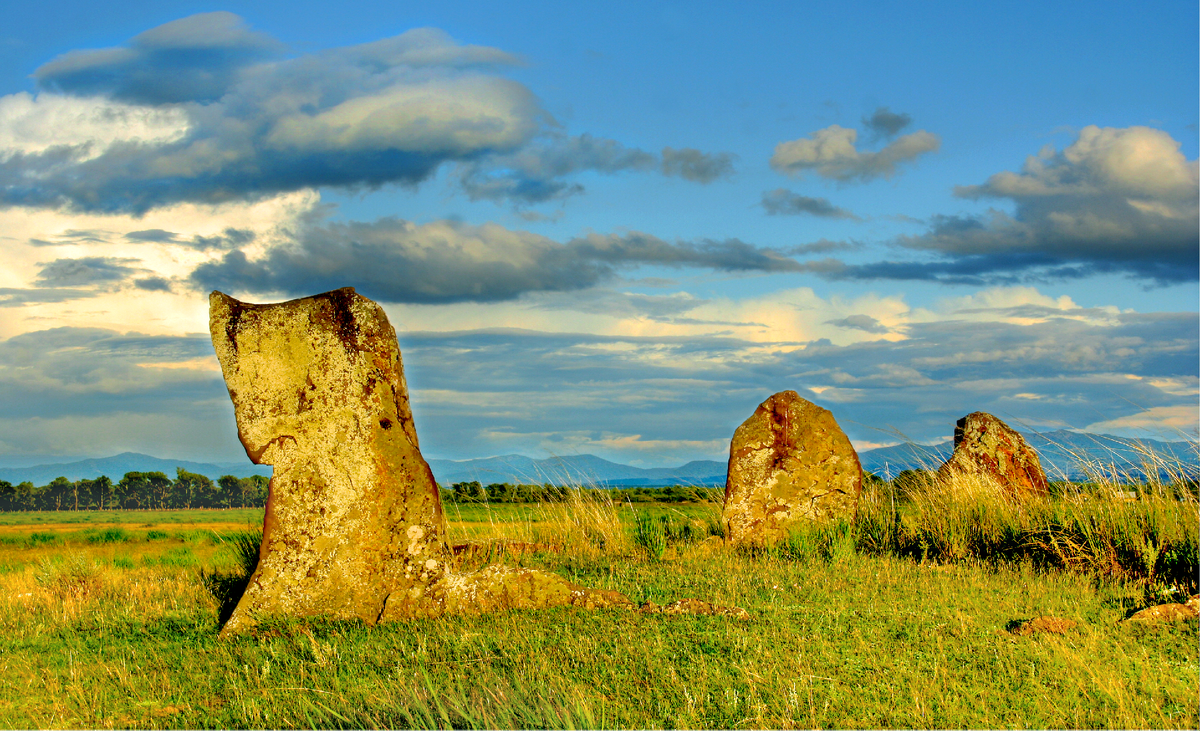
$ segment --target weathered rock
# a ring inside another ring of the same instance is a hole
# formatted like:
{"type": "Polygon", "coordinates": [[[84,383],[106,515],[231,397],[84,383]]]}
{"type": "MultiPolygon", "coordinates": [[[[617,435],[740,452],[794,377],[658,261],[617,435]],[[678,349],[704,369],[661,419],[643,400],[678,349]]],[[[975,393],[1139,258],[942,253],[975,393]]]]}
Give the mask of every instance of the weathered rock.
{"type": "Polygon", "coordinates": [[[1009,631],[1013,634],[1025,636],[1044,633],[1063,634],[1079,625],[1073,620],[1048,616],[1044,616],[1027,620],[1010,622],[1009,631]]]}
{"type": "Polygon", "coordinates": [[[1200,596],[1193,596],[1185,603],[1175,603],[1159,605],[1146,608],[1139,611],[1127,618],[1126,622],[1143,623],[1154,623],[1196,619],[1200,616],[1200,596]]]}
{"type": "Polygon", "coordinates": [[[731,543],[771,543],[785,536],[790,528],[806,521],[825,521],[839,518],[854,519],[861,490],[862,470],[857,453],[829,411],[801,398],[795,391],[785,391],[769,397],[735,432],[731,442],[725,500],[722,518],[726,528],[726,540],[731,543]]]}
{"type": "Polygon", "coordinates": [[[381,617],[383,621],[422,616],[440,616],[446,614],[475,614],[510,609],[530,609],[569,606],[591,609],[602,608],[632,609],[634,605],[628,598],[618,592],[581,587],[553,574],[531,569],[520,569],[494,565],[470,573],[449,573],[440,580],[426,587],[414,587],[403,593],[398,592],[389,597],[381,617]]]}
{"type": "Polygon", "coordinates": [[[235,411],[239,436],[252,462],[273,465],[258,567],[222,633],[231,634],[252,623],[254,614],[325,615],[376,622],[389,595],[439,580],[447,570],[444,517],[434,477],[418,448],[395,332],[379,306],[348,288],[270,306],[245,304],[216,291],[210,297],[210,331],[235,411]]]}
{"type": "Polygon", "coordinates": [[[644,614],[689,615],[704,615],[725,616],[737,619],[749,619],[749,613],[742,608],[721,606],[704,601],[690,598],[684,598],[665,605],[659,605],[649,600],[639,607],[639,611],[644,614]]]}
{"type": "Polygon", "coordinates": [[[633,606],[623,595],[586,589],[547,573],[494,567],[462,576],[450,572],[451,551],[445,541],[445,522],[436,482],[418,447],[395,333],[380,306],[347,288],[312,297],[271,305],[245,304],[216,291],[210,297],[210,331],[234,407],[239,436],[252,462],[273,465],[258,566],[221,634],[225,637],[251,627],[257,615],[326,616],[375,622],[381,619],[542,606],[633,606]]]}
{"type": "Polygon", "coordinates": [[[954,453],[937,471],[942,478],[952,481],[956,478],[967,475],[981,476],[992,479],[1011,495],[1048,495],[1049,486],[1036,451],[1027,445],[1023,437],[998,418],[984,412],[974,412],[958,420],[954,433],[954,453]]]}

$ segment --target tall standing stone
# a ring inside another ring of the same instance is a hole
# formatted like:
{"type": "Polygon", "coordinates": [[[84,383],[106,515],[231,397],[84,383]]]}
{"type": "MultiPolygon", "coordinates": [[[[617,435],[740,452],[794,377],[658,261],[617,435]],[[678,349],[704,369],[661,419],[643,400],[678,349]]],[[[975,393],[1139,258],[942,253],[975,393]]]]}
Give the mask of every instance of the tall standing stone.
{"type": "Polygon", "coordinates": [[[311,297],[270,305],[247,304],[215,291],[210,296],[210,333],[234,407],[240,441],[253,463],[273,465],[258,565],[221,635],[244,632],[262,615],[321,616],[374,622],[407,617],[555,606],[632,607],[628,598],[616,592],[589,589],[544,572],[495,566],[462,575],[451,570],[452,554],[445,541],[446,526],[436,482],[419,450],[395,332],[379,305],[347,288],[311,297]]]}
{"type": "Polygon", "coordinates": [[[210,332],[234,407],[240,440],[254,463],[275,465],[266,508],[259,565],[223,633],[235,632],[256,614],[325,615],[376,622],[389,595],[437,580],[445,573],[450,553],[445,543],[445,523],[436,482],[418,447],[396,335],[380,306],[347,288],[284,303],[263,305],[242,303],[217,291],[210,295],[210,332]]]}
{"type": "Polygon", "coordinates": [[[995,416],[984,412],[974,412],[957,421],[954,433],[954,453],[938,470],[939,476],[950,481],[965,475],[981,476],[994,480],[1011,495],[1044,495],[1049,493],[1049,485],[1036,451],[1026,443],[1021,435],[995,416]]]}
{"type": "Polygon", "coordinates": [[[790,528],[807,521],[824,521],[855,517],[862,484],[862,470],[857,453],[829,411],[801,398],[795,391],[785,391],[769,397],[735,432],[731,442],[723,518],[729,543],[770,543],[784,537],[790,528]]]}

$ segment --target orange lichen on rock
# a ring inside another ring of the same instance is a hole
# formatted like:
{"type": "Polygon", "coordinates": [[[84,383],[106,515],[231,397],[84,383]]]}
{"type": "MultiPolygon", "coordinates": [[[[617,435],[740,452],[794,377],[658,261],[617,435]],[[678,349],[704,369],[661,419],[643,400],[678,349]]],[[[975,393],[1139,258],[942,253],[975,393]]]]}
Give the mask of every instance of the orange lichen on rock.
{"type": "Polygon", "coordinates": [[[1011,495],[1047,495],[1049,486],[1036,451],[1026,443],[1023,437],[998,418],[984,412],[974,412],[957,421],[954,433],[954,453],[938,470],[939,476],[948,481],[964,475],[979,476],[992,480],[1011,495]]]}

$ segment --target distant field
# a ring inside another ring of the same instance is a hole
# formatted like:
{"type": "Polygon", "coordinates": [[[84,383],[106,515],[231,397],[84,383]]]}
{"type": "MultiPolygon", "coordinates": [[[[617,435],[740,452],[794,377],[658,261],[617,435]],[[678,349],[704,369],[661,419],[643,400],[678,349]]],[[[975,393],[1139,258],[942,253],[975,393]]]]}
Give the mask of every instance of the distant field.
{"type": "Polygon", "coordinates": [[[34,511],[28,512],[14,511],[0,512],[0,527],[30,525],[139,525],[227,523],[236,524],[262,523],[263,508],[230,509],[163,510],[79,511],[34,511]]]}

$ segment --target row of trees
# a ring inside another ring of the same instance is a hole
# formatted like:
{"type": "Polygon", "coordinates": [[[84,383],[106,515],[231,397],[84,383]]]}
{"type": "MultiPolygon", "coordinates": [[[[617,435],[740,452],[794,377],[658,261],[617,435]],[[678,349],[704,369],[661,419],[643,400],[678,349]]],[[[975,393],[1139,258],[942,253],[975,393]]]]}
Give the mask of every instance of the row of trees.
{"type": "MultiPolygon", "coordinates": [[[[534,485],[495,483],[484,486],[479,481],[455,483],[442,491],[443,501],[458,504],[481,503],[520,503],[561,502],[570,495],[571,489],[548,484],[534,485]]],[[[604,494],[615,502],[687,502],[721,500],[724,494],[724,487],[669,486],[665,487],[648,487],[618,488],[603,490],[604,494]]]]}
{"type": "Polygon", "coordinates": [[[242,478],[227,474],[214,481],[204,475],[177,468],[176,478],[172,479],[162,472],[129,472],[117,483],[106,476],[72,481],[60,476],[47,485],[38,487],[27,481],[16,485],[0,480],[0,511],[148,510],[210,508],[263,507],[266,501],[268,478],[258,475],[242,478]]]}

